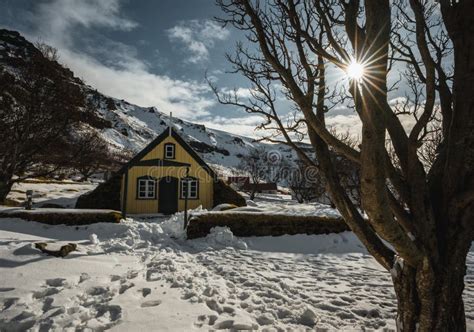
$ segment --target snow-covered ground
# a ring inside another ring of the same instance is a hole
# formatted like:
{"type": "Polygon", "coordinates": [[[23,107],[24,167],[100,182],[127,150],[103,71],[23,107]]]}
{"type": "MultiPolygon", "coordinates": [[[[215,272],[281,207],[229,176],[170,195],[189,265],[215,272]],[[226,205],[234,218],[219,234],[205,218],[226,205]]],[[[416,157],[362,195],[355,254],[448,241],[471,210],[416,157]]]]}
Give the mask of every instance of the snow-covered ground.
{"type": "MultiPolygon", "coordinates": [[[[237,213],[251,213],[274,214],[309,216],[321,216],[337,218],[341,216],[339,212],[328,205],[315,202],[307,203],[299,203],[296,201],[291,199],[291,196],[279,194],[259,194],[253,201],[246,199],[247,206],[235,208],[226,211],[226,213],[234,212],[237,213]]],[[[218,206],[215,210],[219,210],[218,206]]]]}
{"type": "MultiPolygon", "coordinates": [[[[51,226],[14,219],[0,219],[0,330],[41,330],[71,328],[100,330],[108,328],[122,331],[139,330],[180,331],[217,329],[302,330],[310,328],[317,330],[373,330],[394,329],[395,300],[390,277],[368,254],[352,233],[312,236],[306,235],[252,238],[235,238],[226,228],[218,228],[205,239],[187,241],[182,238],[182,215],[170,218],[150,219],[146,222],[129,219],[120,224],[97,224],[81,227],[51,226]],[[50,242],[53,248],[69,242],[78,243],[78,251],[63,259],[41,255],[32,245],[37,241],[50,242]]],[[[465,295],[468,326],[474,329],[474,252],[470,252],[468,260],[465,295]]]]}
{"type": "Polygon", "coordinates": [[[13,188],[7,198],[13,201],[23,203],[25,200],[27,190],[33,190],[33,201],[35,206],[40,206],[44,204],[54,204],[66,207],[74,207],[78,197],[83,194],[92,190],[97,186],[97,183],[87,182],[76,182],[67,180],[61,181],[43,181],[32,179],[31,180],[14,184],[13,188]]]}

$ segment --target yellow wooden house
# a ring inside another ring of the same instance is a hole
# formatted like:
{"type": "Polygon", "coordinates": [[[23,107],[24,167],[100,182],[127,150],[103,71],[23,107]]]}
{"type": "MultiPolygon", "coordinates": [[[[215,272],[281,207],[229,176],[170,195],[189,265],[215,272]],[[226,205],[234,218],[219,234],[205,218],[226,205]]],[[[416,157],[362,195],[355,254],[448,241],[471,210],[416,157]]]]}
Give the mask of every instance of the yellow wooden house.
{"type": "Polygon", "coordinates": [[[154,214],[158,213],[169,214],[185,210],[185,208],[192,209],[202,205],[203,208],[213,208],[213,200],[214,184],[217,178],[215,173],[181,136],[171,127],[169,127],[122,168],[121,205],[123,215],[132,214],[154,214]]]}

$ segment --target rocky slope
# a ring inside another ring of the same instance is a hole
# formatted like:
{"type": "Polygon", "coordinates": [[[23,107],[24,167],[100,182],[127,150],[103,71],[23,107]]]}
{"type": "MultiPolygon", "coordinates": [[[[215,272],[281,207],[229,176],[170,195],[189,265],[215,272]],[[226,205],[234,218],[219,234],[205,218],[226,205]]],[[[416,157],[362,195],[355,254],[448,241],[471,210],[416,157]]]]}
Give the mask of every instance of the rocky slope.
{"type": "MultiPolygon", "coordinates": [[[[74,76],[73,72],[58,63],[57,68],[63,72],[65,78],[82,85],[94,106],[95,114],[85,121],[93,127],[113,146],[138,151],[164,130],[169,124],[169,118],[167,110],[159,110],[154,107],[142,107],[131,104],[125,101],[103,95],[92,87],[86,85],[74,76]]],[[[233,168],[238,166],[242,156],[248,153],[249,149],[260,146],[268,152],[276,152],[283,158],[292,162],[297,159],[296,154],[288,147],[282,144],[267,144],[254,141],[250,138],[232,134],[176,118],[173,118],[173,125],[180,131],[182,136],[208,163],[212,164],[218,173],[229,174],[233,168]]],[[[28,65],[28,60],[31,55],[40,51],[32,43],[28,41],[17,32],[0,29],[0,65],[12,72],[20,73],[22,67],[28,65]]]]}

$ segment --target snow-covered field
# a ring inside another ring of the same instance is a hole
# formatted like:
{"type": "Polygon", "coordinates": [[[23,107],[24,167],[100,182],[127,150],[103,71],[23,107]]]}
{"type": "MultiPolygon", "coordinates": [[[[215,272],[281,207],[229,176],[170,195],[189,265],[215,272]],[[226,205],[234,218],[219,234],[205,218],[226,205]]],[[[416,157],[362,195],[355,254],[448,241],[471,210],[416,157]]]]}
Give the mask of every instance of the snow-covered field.
{"type": "Polygon", "coordinates": [[[54,204],[66,207],[74,207],[78,197],[83,194],[94,189],[97,185],[97,183],[87,182],[76,182],[67,180],[61,181],[41,181],[34,179],[30,180],[30,181],[15,183],[10,193],[7,198],[13,201],[22,203],[25,199],[27,190],[33,190],[33,201],[36,206],[40,206],[43,204],[54,204]]]}
{"type": "MultiPolygon", "coordinates": [[[[278,194],[258,194],[254,201],[251,200],[247,200],[247,206],[235,208],[226,211],[226,213],[257,213],[277,215],[279,214],[288,215],[333,217],[336,218],[341,217],[340,213],[335,209],[332,208],[328,205],[315,202],[307,203],[299,203],[296,201],[291,199],[291,196],[278,194]]],[[[244,196],[246,194],[240,193],[244,196]]],[[[218,208],[214,210],[219,210],[218,208]]]]}
{"type": "MultiPolygon", "coordinates": [[[[219,329],[298,330],[375,330],[394,329],[395,301],[390,274],[381,269],[365,250],[352,233],[312,236],[303,235],[278,237],[236,238],[226,229],[220,227],[205,239],[187,241],[181,238],[182,215],[178,215],[168,219],[157,219],[145,222],[129,219],[120,224],[97,224],[86,227],[49,226],[17,219],[0,219],[0,330],[92,329],[178,331],[219,329]],[[78,251],[63,259],[41,255],[32,245],[39,241],[50,242],[53,248],[69,242],[78,243],[78,251]]],[[[469,328],[474,329],[474,251],[468,257],[465,297],[469,328]]]]}

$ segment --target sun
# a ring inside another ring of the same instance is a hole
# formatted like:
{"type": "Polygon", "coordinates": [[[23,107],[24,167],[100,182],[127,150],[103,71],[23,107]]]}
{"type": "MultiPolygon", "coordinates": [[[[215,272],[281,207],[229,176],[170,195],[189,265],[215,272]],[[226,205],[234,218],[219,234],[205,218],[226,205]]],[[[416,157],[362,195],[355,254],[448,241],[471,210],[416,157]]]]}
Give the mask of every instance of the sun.
{"type": "Polygon", "coordinates": [[[365,70],[364,65],[355,61],[353,61],[347,66],[346,71],[346,73],[349,78],[357,81],[361,80],[365,73],[365,70]]]}

